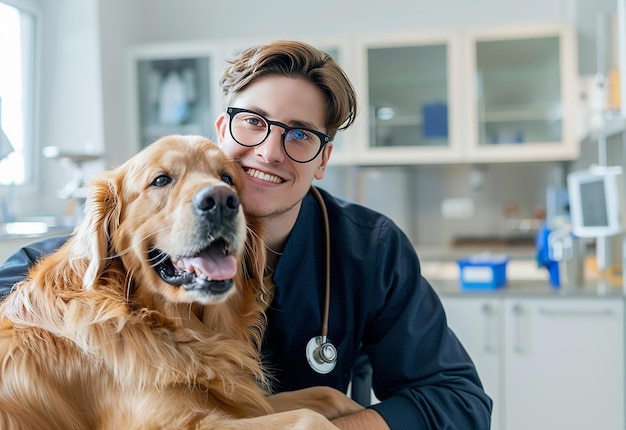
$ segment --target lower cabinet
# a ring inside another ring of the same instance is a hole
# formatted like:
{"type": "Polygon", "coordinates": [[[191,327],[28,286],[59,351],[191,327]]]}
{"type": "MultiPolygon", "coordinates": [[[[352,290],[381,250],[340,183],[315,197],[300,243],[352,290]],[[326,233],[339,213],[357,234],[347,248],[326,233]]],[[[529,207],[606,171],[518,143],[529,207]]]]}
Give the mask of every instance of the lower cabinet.
{"type": "Polygon", "coordinates": [[[491,430],[529,430],[580,429],[625,430],[624,301],[622,297],[530,298],[456,295],[442,297],[449,325],[459,338],[474,361],[486,391],[494,401],[494,411],[491,430]]]}

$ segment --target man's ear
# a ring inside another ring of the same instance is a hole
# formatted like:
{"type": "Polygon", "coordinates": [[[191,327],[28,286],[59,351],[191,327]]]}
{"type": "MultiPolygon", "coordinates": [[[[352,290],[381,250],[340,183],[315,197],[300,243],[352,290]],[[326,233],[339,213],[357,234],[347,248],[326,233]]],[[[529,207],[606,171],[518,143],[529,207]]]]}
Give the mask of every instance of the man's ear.
{"type": "Polygon", "coordinates": [[[322,160],[320,164],[317,168],[314,175],[315,179],[320,180],[324,177],[325,171],[331,155],[333,147],[333,143],[329,143],[323,148],[321,156],[322,160]]]}
{"type": "Polygon", "coordinates": [[[225,114],[224,112],[220,114],[216,120],[215,125],[217,133],[218,139],[218,145],[221,147],[228,124],[228,119],[226,116],[226,112],[225,114]]]}

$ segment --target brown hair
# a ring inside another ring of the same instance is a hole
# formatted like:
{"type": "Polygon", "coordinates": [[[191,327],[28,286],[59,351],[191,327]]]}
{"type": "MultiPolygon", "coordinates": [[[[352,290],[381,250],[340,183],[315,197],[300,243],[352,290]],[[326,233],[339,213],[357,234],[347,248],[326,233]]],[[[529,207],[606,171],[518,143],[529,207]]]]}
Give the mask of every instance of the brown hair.
{"type": "Polygon", "coordinates": [[[271,74],[276,74],[294,78],[301,78],[311,82],[319,88],[326,97],[326,121],[325,125],[332,140],[338,130],[343,130],[347,128],[354,122],[357,111],[356,93],[351,83],[345,73],[329,54],[319,50],[308,44],[295,41],[275,41],[265,44],[251,47],[229,62],[230,64],[224,71],[220,80],[220,85],[224,94],[226,107],[230,104],[235,96],[247,86],[260,77],[271,74]]]}

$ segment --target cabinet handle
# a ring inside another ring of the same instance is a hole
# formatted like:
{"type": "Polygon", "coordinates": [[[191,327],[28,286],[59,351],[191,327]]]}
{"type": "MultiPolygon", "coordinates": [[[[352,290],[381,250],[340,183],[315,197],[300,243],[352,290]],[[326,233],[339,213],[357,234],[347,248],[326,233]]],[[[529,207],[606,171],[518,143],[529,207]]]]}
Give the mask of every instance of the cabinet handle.
{"type": "Polygon", "coordinates": [[[492,316],[494,313],[494,309],[492,305],[488,303],[486,303],[480,308],[484,316],[484,351],[487,353],[491,353],[494,351],[494,347],[491,342],[492,338],[492,334],[491,333],[493,324],[492,320],[492,316]]]}
{"type": "Polygon", "coordinates": [[[590,317],[597,316],[609,316],[613,315],[613,310],[609,308],[599,309],[560,309],[540,308],[538,311],[540,315],[550,317],[557,317],[580,316],[590,317]]]}
{"type": "Polygon", "coordinates": [[[514,317],[514,344],[513,348],[515,352],[520,354],[524,352],[523,344],[522,321],[522,317],[524,313],[523,307],[519,304],[515,304],[512,309],[514,317]]]}

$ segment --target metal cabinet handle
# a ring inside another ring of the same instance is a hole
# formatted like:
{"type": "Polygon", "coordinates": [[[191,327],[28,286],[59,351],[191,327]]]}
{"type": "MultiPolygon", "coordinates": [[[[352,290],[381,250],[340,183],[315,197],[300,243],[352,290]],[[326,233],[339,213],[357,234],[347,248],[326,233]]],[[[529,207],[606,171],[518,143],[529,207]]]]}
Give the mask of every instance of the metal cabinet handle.
{"type": "Polygon", "coordinates": [[[492,317],[495,312],[493,306],[489,303],[485,303],[481,308],[484,318],[483,317],[484,325],[484,351],[487,353],[491,353],[495,351],[494,345],[493,347],[492,342],[492,330],[493,324],[492,317]]]}
{"type": "Polygon", "coordinates": [[[524,352],[523,343],[522,320],[524,313],[523,307],[519,304],[515,304],[512,309],[514,317],[514,341],[513,348],[516,353],[520,354],[524,352]]]}
{"type": "Polygon", "coordinates": [[[613,315],[613,310],[609,308],[599,309],[560,309],[544,308],[540,308],[538,311],[540,315],[551,317],[585,316],[589,317],[598,316],[609,316],[613,315]]]}

